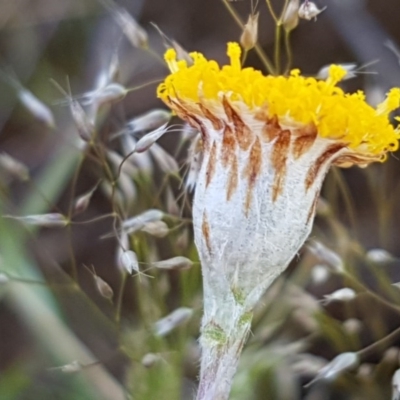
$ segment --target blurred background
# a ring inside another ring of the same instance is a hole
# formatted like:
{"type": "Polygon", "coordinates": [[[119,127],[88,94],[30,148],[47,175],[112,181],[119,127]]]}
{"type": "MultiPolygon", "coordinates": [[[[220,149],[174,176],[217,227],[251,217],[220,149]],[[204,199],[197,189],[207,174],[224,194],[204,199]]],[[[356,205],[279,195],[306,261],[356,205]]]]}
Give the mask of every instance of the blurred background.
{"type": "MultiPolygon", "coordinates": [[[[135,0],[111,2],[104,0],[0,0],[0,400],[47,400],[192,399],[196,390],[199,361],[198,336],[202,307],[201,274],[191,232],[190,194],[183,189],[187,151],[192,133],[175,117],[170,121],[182,131],[166,135],[152,150],[121,164],[139,136],[170,120],[162,103],[156,97],[156,85],[168,72],[161,58],[168,38],[189,51],[196,50],[223,63],[227,41],[239,40],[242,30],[231,14],[233,9],[244,23],[252,9],[251,1],[193,0],[135,0]],[[129,220],[151,208],[163,211],[162,217],[154,211],[144,229],[135,229],[128,237],[117,239],[112,231],[119,222],[129,220]],[[138,264],[120,257],[123,242],[138,258],[138,264]],[[117,83],[100,102],[102,87],[117,83]],[[21,221],[10,216],[32,216],[21,221]]],[[[253,332],[246,347],[232,393],[233,400],[399,399],[400,319],[400,210],[399,161],[395,153],[385,164],[373,165],[365,169],[331,170],[324,187],[313,234],[301,253],[269,292],[255,314],[253,332]],[[320,370],[339,355],[337,368],[329,374],[320,370]]],[[[318,8],[328,7],[313,21],[301,20],[291,35],[293,66],[312,76],[329,63],[355,63],[356,77],[343,83],[347,91],[364,90],[371,104],[378,104],[390,87],[400,86],[400,27],[397,0],[318,0],[318,8]]],[[[273,54],[275,25],[263,0],[259,0],[259,44],[269,57],[273,54]]],[[[264,68],[254,51],[249,52],[246,65],[264,68]]],[[[272,6],[281,11],[284,1],[274,0],[272,6]]]]}

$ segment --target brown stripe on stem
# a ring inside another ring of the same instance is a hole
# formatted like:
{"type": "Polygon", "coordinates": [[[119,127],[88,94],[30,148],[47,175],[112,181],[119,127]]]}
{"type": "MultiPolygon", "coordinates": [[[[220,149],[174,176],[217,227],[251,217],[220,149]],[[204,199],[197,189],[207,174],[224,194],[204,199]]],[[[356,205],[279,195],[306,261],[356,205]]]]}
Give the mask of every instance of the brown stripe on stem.
{"type": "Polygon", "coordinates": [[[187,118],[182,118],[187,121],[191,126],[199,130],[201,134],[203,146],[203,150],[208,150],[210,145],[209,140],[209,136],[207,132],[207,129],[203,122],[199,119],[193,116],[187,114],[187,118]]]}
{"type": "Polygon", "coordinates": [[[202,115],[197,103],[192,102],[190,101],[186,101],[178,96],[176,96],[176,98],[179,103],[189,114],[196,115],[202,115]]]}
{"type": "Polygon", "coordinates": [[[215,130],[221,130],[223,127],[223,121],[215,116],[212,112],[205,107],[202,103],[199,103],[198,105],[201,111],[204,115],[204,117],[210,121],[212,125],[215,130]]]}
{"type": "Polygon", "coordinates": [[[287,167],[286,164],[288,156],[289,151],[291,134],[289,130],[282,130],[275,142],[273,146],[271,160],[272,165],[275,170],[275,174],[274,181],[272,189],[272,200],[275,202],[282,191],[284,183],[286,176],[286,171],[287,167]]]}
{"type": "Polygon", "coordinates": [[[208,150],[209,144],[209,140],[206,127],[203,122],[192,113],[189,112],[189,108],[183,103],[181,101],[177,101],[170,98],[168,98],[170,103],[170,107],[175,111],[180,118],[188,122],[191,126],[200,131],[202,136],[203,142],[203,148],[208,150]]]}
{"type": "Polygon", "coordinates": [[[173,110],[179,114],[181,114],[184,116],[190,116],[194,113],[196,113],[196,111],[192,108],[194,107],[189,107],[183,102],[178,98],[176,100],[169,97],[170,106],[173,110]]]}
{"type": "Polygon", "coordinates": [[[247,150],[250,146],[254,135],[253,134],[250,129],[243,121],[240,117],[238,113],[234,110],[225,97],[223,97],[222,103],[227,117],[230,122],[233,123],[235,130],[237,140],[239,145],[242,150],[247,150]]]}
{"type": "Polygon", "coordinates": [[[358,165],[361,167],[367,166],[369,163],[379,161],[380,159],[380,155],[373,155],[353,154],[347,154],[340,156],[334,160],[333,164],[340,167],[347,168],[345,167],[350,167],[353,165],[358,165]]]}
{"type": "MultiPolygon", "coordinates": [[[[190,115],[186,109],[178,102],[169,98],[169,106],[170,106],[172,110],[174,110],[179,117],[184,120],[189,122],[192,126],[192,120],[193,118],[196,122],[196,119],[190,115]]],[[[195,126],[193,127],[197,128],[199,127],[195,126]]]]}
{"type": "Polygon", "coordinates": [[[206,246],[208,250],[209,253],[211,253],[210,231],[210,229],[206,212],[205,210],[203,213],[202,230],[203,236],[205,240],[206,246]]]}
{"type": "Polygon", "coordinates": [[[318,192],[315,197],[311,206],[307,217],[306,224],[308,224],[315,213],[318,201],[319,196],[319,192],[318,192]]]}
{"type": "Polygon", "coordinates": [[[269,142],[279,136],[279,135],[282,131],[280,124],[279,126],[279,121],[277,116],[276,115],[269,119],[268,119],[262,129],[262,136],[265,141],[269,142]]]}
{"type": "Polygon", "coordinates": [[[306,191],[311,187],[319,173],[326,163],[330,161],[332,157],[347,145],[343,143],[336,143],[331,145],[326,149],[324,153],[321,154],[315,162],[310,168],[307,174],[305,182],[306,191]]]}
{"type": "Polygon", "coordinates": [[[305,153],[309,150],[314,143],[317,137],[317,128],[313,125],[309,125],[295,131],[294,133],[296,137],[293,144],[293,154],[295,159],[299,158],[305,153]]]}
{"type": "Polygon", "coordinates": [[[221,149],[222,154],[221,157],[223,166],[227,166],[230,162],[230,160],[234,157],[236,157],[235,153],[236,151],[237,143],[236,138],[232,129],[229,125],[225,125],[225,127],[223,133],[223,139],[221,149]]]}
{"type": "Polygon", "coordinates": [[[206,188],[207,188],[215,172],[217,155],[217,149],[215,141],[214,141],[212,145],[206,170],[206,188]]]}
{"type": "Polygon", "coordinates": [[[232,160],[229,172],[227,187],[227,200],[228,202],[231,198],[231,197],[236,189],[238,184],[238,163],[236,155],[234,155],[232,159],[232,160]]]}
{"type": "Polygon", "coordinates": [[[256,180],[261,171],[262,161],[262,150],[260,141],[257,136],[256,139],[250,151],[248,162],[247,166],[243,172],[243,178],[248,179],[248,186],[245,203],[245,212],[247,216],[247,214],[251,204],[252,198],[252,194],[256,180]]]}

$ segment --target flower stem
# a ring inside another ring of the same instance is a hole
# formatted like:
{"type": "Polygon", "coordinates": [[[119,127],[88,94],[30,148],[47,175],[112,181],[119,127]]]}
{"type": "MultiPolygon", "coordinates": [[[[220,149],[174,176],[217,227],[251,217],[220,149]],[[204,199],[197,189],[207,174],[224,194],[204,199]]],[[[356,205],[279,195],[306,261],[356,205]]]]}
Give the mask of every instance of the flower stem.
{"type": "Polygon", "coordinates": [[[292,66],[292,52],[290,42],[290,31],[285,31],[285,46],[287,59],[286,66],[284,73],[286,75],[289,73],[292,66]]]}
{"type": "Polygon", "coordinates": [[[250,328],[250,319],[243,318],[241,323],[239,322],[227,335],[216,325],[209,324],[203,325],[201,340],[202,353],[200,381],[196,400],[228,400],[233,380],[238,364],[241,352],[246,341],[250,328]]]}
{"type": "Polygon", "coordinates": [[[275,65],[275,70],[277,74],[280,74],[280,56],[281,36],[281,25],[279,21],[278,22],[276,25],[275,34],[275,53],[274,57],[275,65]]]}

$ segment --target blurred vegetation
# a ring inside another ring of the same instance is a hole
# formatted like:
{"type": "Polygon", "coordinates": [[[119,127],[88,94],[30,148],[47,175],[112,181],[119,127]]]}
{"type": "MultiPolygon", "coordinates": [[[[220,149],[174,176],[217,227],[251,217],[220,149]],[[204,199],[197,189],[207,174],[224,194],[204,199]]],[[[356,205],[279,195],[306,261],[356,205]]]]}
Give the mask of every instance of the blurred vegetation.
{"type": "MultiPolygon", "coordinates": [[[[160,30],[188,50],[199,50],[218,60],[223,60],[226,41],[239,39],[241,31],[222,0],[135,0],[113,3],[106,1],[21,0],[1,3],[0,28],[0,147],[2,158],[0,170],[0,400],[166,399],[191,399],[195,393],[199,362],[198,334],[202,308],[201,275],[190,225],[190,195],[183,187],[190,133],[175,116],[172,121],[185,133],[168,133],[151,151],[124,159],[133,148],[126,132],[141,136],[147,129],[133,129],[137,117],[164,106],[155,97],[156,83],[167,73],[162,61],[163,41],[160,30]],[[156,217],[147,232],[137,229],[123,245],[120,224],[150,209],[162,210],[162,220],[156,217]],[[122,99],[96,106],[100,78],[106,76],[129,90],[122,99]],[[126,27],[116,15],[132,15],[148,37],[149,48],[123,32],[126,27]],[[65,216],[48,227],[49,221],[29,225],[10,216],[50,214],[65,216]],[[84,121],[71,114],[71,100],[51,82],[55,82],[84,106],[84,121]],[[49,108],[56,125],[30,100],[20,101],[27,90],[49,108]],[[156,261],[185,256],[191,263],[163,268],[156,261]],[[121,246],[135,252],[139,264],[121,262],[121,246]],[[76,200],[93,191],[85,210],[77,210],[76,200]],[[21,164],[7,163],[4,154],[11,156],[21,164]],[[82,140],[88,132],[96,139],[89,142],[82,140]],[[95,120],[92,133],[86,123],[95,120]]],[[[400,347],[400,283],[399,164],[395,155],[386,163],[365,169],[333,170],[326,180],[313,232],[308,243],[284,275],[274,285],[256,310],[252,333],[244,352],[231,397],[238,400],[398,399],[400,347]],[[336,357],[348,353],[357,357],[344,359],[348,364],[328,379],[321,371],[336,357]]],[[[345,83],[348,90],[364,89],[371,102],[378,102],[387,89],[400,83],[399,57],[394,50],[400,38],[396,0],[319,1],[319,7],[328,6],[315,22],[302,21],[291,37],[293,64],[307,74],[315,74],[327,63],[355,62],[358,66],[379,60],[356,78],[345,83]]],[[[274,54],[274,24],[264,4],[259,4],[260,16],[259,44],[268,55],[274,54]]],[[[228,3],[245,22],[252,8],[249,0],[228,3]]],[[[247,56],[247,65],[263,67],[254,50],[247,56]]],[[[282,7],[282,1],[275,0],[274,7],[282,7]]]]}

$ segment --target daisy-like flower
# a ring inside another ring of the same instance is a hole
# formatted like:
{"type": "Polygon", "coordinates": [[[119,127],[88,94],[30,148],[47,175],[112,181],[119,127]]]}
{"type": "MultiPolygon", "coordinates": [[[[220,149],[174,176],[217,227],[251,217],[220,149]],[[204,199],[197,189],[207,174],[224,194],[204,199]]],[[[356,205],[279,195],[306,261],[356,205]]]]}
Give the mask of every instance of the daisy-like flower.
{"type": "Polygon", "coordinates": [[[242,68],[240,60],[241,50],[237,43],[228,43],[229,64],[221,67],[214,60],[207,60],[201,53],[192,53],[193,64],[189,65],[184,61],[177,61],[175,51],[171,49],[166,52],[165,57],[171,73],[158,88],[158,96],[179,116],[201,132],[202,161],[197,180],[193,206],[193,219],[195,239],[202,265],[204,293],[204,314],[202,326],[202,362],[198,399],[227,399],[238,358],[250,327],[253,307],[267,288],[287,266],[309,235],[322,182],[331,165],[346,166],[356,165],[365,166],[374,161],[385,161],[388,152],[397,150],[400,131],[389,123],[389,114],[400,105],[400,89],[392,89],[385,100],[375,109],[366,103],[364,93],[345,94],[337,85],[347,73],[341,66],[331,65],[327,80],[301,76],[299,70],[292,70],[289,76],[266,76],[252,68],[242,68]]]}

